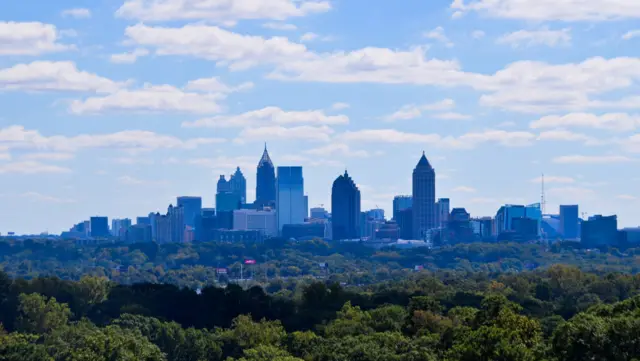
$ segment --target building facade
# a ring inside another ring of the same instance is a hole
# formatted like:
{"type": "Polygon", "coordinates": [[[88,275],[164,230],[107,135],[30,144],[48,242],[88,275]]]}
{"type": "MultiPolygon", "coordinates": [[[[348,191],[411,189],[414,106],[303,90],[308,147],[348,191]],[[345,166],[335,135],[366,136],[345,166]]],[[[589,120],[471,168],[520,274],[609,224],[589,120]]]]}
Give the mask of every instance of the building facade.
{"type": "Polygon", "coordinates": [[[184,208],[184,221],[185,225],[190,227],[195,228],[197,216],[201,214],[202,208],[202,197],[193,197],[183,196],[177,198],[177,206],[184,208]]]}
{"type": "Polygon", "coordinates": [[[586,220],[581,223],[581,243],[586,247],[599,247],[617,245],[619,242],[619,236],[617,226],[617,216],[615,215],[609,216],[595,215],[586,220]]]}
{"type": "Polygon", "coordinates": [[[500,208],[496,214],[495,219],[496,235],[499,236],[503,233],[514,231],[513,220],[517,218],[528,218],[534,220],[537,224],[537,233],[538,237],[540,234],[542,219],[542,214],[540,204],[537,203],[526,206],[522,205],[505,205],[500,208]]]}
{"type": "Polygon", "coordinates": [[[427,159],[424,152],[413,172],[412,181],[412,194],[413,202],[412,206],[413,218],[413,239],[425,239],[428,231],[437,227],[437,221],[435,203],[436,205],[436,178],[435,171],[427,159]]]}
{"type": "Polygon", "coordinates": [[[285,224],[304,224],[305,213],[304,208],[304,183],[302,167],[296,166],[292,167],[277,167],[277,181],[276,206],[279,232],[281,232],[285,224]]]}
{"type": "Polygon", "coordinates": [[[229,182],[229,186],[230,192],[236,194],[239,199],[241,203],[246,203],[246,180],[239,167],[237,167],[235,173],[231,175],[229,182]]]}
{"type": "Polygon", "coordinates": [[[271,160],[267,150],[266,143],[265,148],[262,156],[258,164],[257,170],[256,187],[256,206],[275,206],[276,200],[276,179],[275,168],[271,160]]]}
{"type": "Polygon", "coordinates": [[[392,217],[393,220],[397,220],[398,214],[400,211],[411,208],[412,206],[413,200],[412,196],[402,195],[398,196],[395,196],[393,202],[393,213],[392,217]]]}
{"type": "Polygon", "coordinates": [[[579,205],[560,205],[560,223],[559,232],[562,237],[569,240],[574,240],[579,238],[579,205]]]}
{"type": "Polygon", "coordinates": [[[110,235],[109,225],[108,221],[108,217],[96,217],[90,217],[90,233],[91,237],[96,238],[108,238],[110,235]]]}
{"type": "Polygon", "coordinates": [[[277,221],[276,212],[268,209],[264,210],[257,210],[243,209],[234,211],[233,226],[233,230],[256,230],[261,232],[265,237],[273,237],[278,235],[277,221]]]}
{"type": "Polygon", "coordinates": [[[332,203],[331,207],[332,211],[332,235],[334,240],[356,239],[360,237],[361,193],[353,180],[348,174],[346,170],[344,174],[340,176],[333,182],[332,191],[332,203]]]}
{"type": "Polygon", "coordinates": [[[450,213],[450,199],[446,198],[440,198],[436,203],[436,215],[437,219],[436,222],[438,227],[442,228],[446,228],[449,221],[450,213]]]}

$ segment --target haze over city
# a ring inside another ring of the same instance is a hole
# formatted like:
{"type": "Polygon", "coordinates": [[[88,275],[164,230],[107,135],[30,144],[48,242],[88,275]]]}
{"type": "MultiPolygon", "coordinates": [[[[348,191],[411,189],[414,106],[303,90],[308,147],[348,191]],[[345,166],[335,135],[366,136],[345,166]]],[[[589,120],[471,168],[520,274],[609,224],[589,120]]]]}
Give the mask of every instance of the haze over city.
{"type": "Polygon", "coordinates": [[[452,207],[465,207],[473,217],[492,216],[505,203],[526,204],[541,202],[540,174],[545,173],[547,213],[557,213],[560,204],[578,204],[585,214],[617,214],[620,227],[637,226],[638,185],[640,181],[637,94],[640,64],[639,4],[598,6],[597,1],[543,6],[537,1],[379,1],[349,0],[292,2],[284,0],[243,1],[244,6],[197,7],[203,1],[87,1],[57,0],[26,6],[8,0],[0,4],[0,193],[0,233],[59,233],[88,217],[133,218],[153,212],[164,212],[177,196],[202,196],[204,207],[215,207],[216,184],[221,174],[231,175],[239,166],[247,180],[247,203],[256,199],[256,169],[266,141],[274,166],[302,166],[309,208],[322,205],[330,211],[332,182],[346,170],[361,191],[362,209],[383,208],[391,216],[393,197],[411,193],[411,175],[423,150],[437,174],[436,198],[450,198],[452,207]]]}

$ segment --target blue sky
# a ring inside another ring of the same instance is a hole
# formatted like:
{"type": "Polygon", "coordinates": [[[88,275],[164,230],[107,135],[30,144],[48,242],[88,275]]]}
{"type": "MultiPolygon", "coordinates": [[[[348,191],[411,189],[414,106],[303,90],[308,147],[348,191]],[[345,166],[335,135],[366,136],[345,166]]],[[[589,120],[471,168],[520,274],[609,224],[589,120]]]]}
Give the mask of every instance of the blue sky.
{"type": "Polygon", "coordinates": [[[133,217],[164,209],[180,195],[200,195],[207,206],[213,206],[216,179],[240,166],[247,179],[249,201],[255,197],[255,169],[266,140],[275,165],[304,165],[305,187],[311,206],[329,205],[331,182],[346,169],[361,188],[364,210],[378,206],[390,212],[393,195],[410,193],[410,174],[424,149],[437,172],[437,197],[450,197],[453,207],[466,207],[473,216],[493,215],[502,203],[538,203],[540,196],[539,174],[546,174],[547,213],[555,213],[559,204],[579,204],[586,214],[618,214],[620,226],[638,226],[640,119],[640,2],[633,0],[435,0],[431,1],[337,0],[29,0],[0,2],[0,232],[28,233],[48,231],[57,233],[90,216],[133,217]]]}

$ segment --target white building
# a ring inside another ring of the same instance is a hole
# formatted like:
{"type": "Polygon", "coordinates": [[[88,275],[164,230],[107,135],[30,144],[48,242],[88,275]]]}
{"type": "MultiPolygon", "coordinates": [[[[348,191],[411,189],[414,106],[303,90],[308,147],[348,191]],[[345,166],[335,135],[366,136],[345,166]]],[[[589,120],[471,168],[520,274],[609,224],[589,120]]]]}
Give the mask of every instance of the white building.
{"type": "Polygon", "coordinates": [[[262,210],[242,209],[240,210],[235,210],[233,216],[233,222],[234,230],[255,230],[260,231],[263,235],[268,237],[273,236],[277,236],[278,234],[276,211],[272,210],[262,210]]]}

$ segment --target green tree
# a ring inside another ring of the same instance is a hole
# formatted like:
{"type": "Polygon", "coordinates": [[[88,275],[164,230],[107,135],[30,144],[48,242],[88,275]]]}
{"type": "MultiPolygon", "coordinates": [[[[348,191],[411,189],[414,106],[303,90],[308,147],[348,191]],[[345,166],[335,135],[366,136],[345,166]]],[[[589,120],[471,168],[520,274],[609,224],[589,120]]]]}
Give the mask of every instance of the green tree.
{"type": "Polygon", "coordinates": [[[71,314],[69,307],[65,304],[58,303],[53,297],[47,300],[43,295],[35,294],[20,294],[19,298],[18,315],[16,322],[16,329],[22,332],[36,334],[42,334],[66,325],[71,314]]]}

